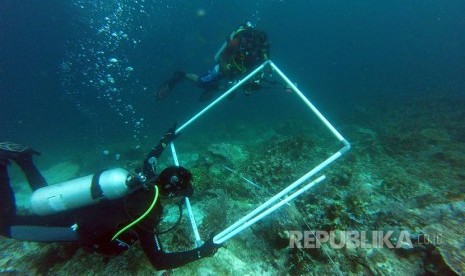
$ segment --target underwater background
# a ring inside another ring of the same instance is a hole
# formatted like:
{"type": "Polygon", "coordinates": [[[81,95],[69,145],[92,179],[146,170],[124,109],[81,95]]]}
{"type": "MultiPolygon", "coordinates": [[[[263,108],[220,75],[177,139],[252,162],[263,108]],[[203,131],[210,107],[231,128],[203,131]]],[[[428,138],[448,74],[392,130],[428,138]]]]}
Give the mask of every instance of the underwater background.
{"type": "MultiPolygon", "coordinates": [[[[176,70],[204,73],[214,64],[213,57],[227,36],[241,24],[249,21],[267,33],[271,46],[271,59],[304,93],[352,145],[352,150],[324,171],[328,178],[295,201],[293,205],[272,215],[231,240],[214,256],[171,271],[174,275],[211,274],[381,274],[464,274],[464,262],[465,172],[465,1],[247,1],[243,0],[207,1],[156,0],[116,1],[16,1],[2,0],[0,4],[0,140],[30,145],[43,154],[35,160],[51,184],[90,174],[107,167],[137,168],[145,155],[174,122],[184,123],[208,103],[198,101],[201,90],[187,83],[180,84],[165,101],[155,102],[155,90],[176,70]],[[408,230],[413,236],[441,234],[444,240],[441,244],[416,244],[410,249],[289,249],[289,231],[316,230],[408,230]]],[[[282,87],[270,85],[250,96],[237,92],[233,99],[226,99],[182,133],[176,141],[181,164],[192,170],[197,188],[192,200],[202,237],[220,231],[336,152],[341,147],[302,102],[282,87]],[[252,186],[239,176],[253,180],[259,187],[252,186]]],[[[19,242],[1,237],[0,242],[0,272],[24,274],[156,274],[139,247],[135,246],[122,256],[110,259],[68,245],[19,242]]],[[[30,190],[20,171],[12,165],[11,176],[20,210],[27,212],[30,190]]],[[[184,224],[164,238],[173,249],[193,247],[185,217],[184,224]]],[[[172,163],[168,152],[159,167],[172,163]]]]}

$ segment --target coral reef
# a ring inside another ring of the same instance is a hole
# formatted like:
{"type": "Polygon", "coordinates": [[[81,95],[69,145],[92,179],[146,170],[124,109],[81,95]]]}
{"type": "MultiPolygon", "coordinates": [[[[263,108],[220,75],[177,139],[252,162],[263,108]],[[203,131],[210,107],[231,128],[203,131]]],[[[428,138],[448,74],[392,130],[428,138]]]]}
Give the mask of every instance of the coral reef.
{"type": "Polygon", "coordinates": [[[247,158],[247,153],[240,144],[234,143],[236,144],[226,143],[218,143],[216,144],[212,144],[208,147],[208,151],[215,157],[220,160],[225,161],[227,161],[233,164],[240,164],[246,160],[247,158]]]}
{"type": "Polygon", "coordinates": [[[283,187],[284,184],[289,184],[301,176],[311,168],[313,163],[308,161],[315,158],[320,148],[316,146],[310,138],[302,135],[297,136],[281,137],[273,137],[264,143],[256,152],[248,163],[245,169],[246,174],[257,180],[269,189],[273,190],[279,187],[283,187]]]}
{"type": "MultiPolygon", "coordinates": [[[[325,170],[327,180],[226,243],[213,258],[203,259],[166,273],[173,275],[229,275],[233,274],[262,275],[282,274],[299,275],[307,274],[406,275],[440,275],[465,273],[463,262],[463,222],[465,218],[465,159],[464,112],[462,106],[439,101],[434,104],[421,106],[410,103],[382,107],[384,111],[380,113],[377,106],[356,109],[343,130],[354,147],[350,154],[325,170]],[[306,231],[310,230],[332,231],[337,234],[352,230],[365,231],[381,230],[395,233],[388,240],[395,244],[401,232],[407,232],[414,245],[397,248],[360,248],[345,240],[343,248],[335,249],[325,242],[318,248],[290,248],[290,231],[306,231]]],[[[195,142],[178,143],[183,150],[178,152],[182,164],[193,172],[195,192],[191,200],[201,236],[205,239],[228,226],[330,156],[340,145],[331,143],[328,138],[297,119],[282,121],[258,127],[253,122],[246,122],[230,128],[222,126],[220,135],[203,132],[195,137],[195,142]],[[201,141],[205,148],[196,147],[201,141]]],[[[137,244],[121,256],[111,258],[89,253],[66,244],[49,244],[22,242],[0,237],[0,272],[14,274],[128,274],[151,275],[155,272],[137,244]]],[[[120,159],[105,156],[95,161],[95,152],[74,156],[70,161],[50,167],[45,173],[51,184],[57,182],[92,173],[96,168],[118,166],[134,169],[138,168],[144,155],[141,149],[124,150],[134,145],[128,144],[108,145],[108,151],[121,153],[120,159]]],[[[193,247],[188,221],[184,217],[176,228],[161,237],[168,250],[185,250],[193,247]]],[[[30,194],[24,179],[19,178],[16,170],[12,177],[21,211],[27,209],[27,199],[30,194]]],[[[158,164],[160,170],[173,162],[166,156],[158,164]]],[[[166,215],[167,223],[175,219],[176,215],[166,215]]]]}

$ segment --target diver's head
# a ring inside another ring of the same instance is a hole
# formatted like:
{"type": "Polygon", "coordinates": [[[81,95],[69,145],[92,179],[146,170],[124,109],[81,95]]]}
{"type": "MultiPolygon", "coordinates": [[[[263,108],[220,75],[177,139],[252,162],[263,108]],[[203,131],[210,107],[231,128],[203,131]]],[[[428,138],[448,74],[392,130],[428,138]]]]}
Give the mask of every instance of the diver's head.
{"type": "Polygon", "coordinates": [[[192,184],[191,185],[192,178],[192,174],[186,169],[182,167],[178,166],[172,166],[163,170],[157,178],[156,177],[155,183],[158,187],[161,196],[170,198],[177,197],[188,197],[192,195],[193,191],[192,184]]]}

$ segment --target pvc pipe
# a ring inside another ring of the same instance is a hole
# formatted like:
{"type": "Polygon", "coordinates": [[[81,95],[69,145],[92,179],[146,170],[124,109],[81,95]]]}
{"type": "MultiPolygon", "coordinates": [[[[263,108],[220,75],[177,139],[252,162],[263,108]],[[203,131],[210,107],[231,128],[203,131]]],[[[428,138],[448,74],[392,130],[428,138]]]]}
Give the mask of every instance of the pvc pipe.
{"type": "Polygon", "coordinates": [[[341,141],[343,142],[344,146],[343,148],[338,151],[342,153],[340,154],[345,154],[347,152],[351,149],[351,147],[350,143],[346,140],[341,141]]]}
{"type": "Polygon", "coordinates": [[[196,247],[198,247],[202,245],[202,241],[199,234],[197,226],[195,220],[192,210],[189,198],[187,197],[185,197],[185,201],[188,213],[189,219],[190,219],[191,225],[194,235],[195,239],[195,243],[196,247]]]}
{"type": "MultiPolygon", "coordinates": [[[[202,242],[200,238],[197,226],[194,215],[193,214],[191,206],[190,201],[187,196],[186,198],[185,196],[185,202],[188,213],[188,215],[191,225],[192,230],[194,234],[195,242],[195,246],[197,247],[201,246],[202,242]]],[[[173,141],[170,145],[175,165],[179,167],[179,161],[177,156],[175,147],[173,141]]]]}
{"type": "Polygon", "coordinates": [[[229,233],[266,208],[278,200],[283,196],[300,185],[305,181],[333,162],[343,154],[338,151],[313,169],[277,194],[245,216],[237,221],[229,227],[224,230],[214,237],[218,240],[222,238],[229,233]]]}
{"type": "Polygon", "coordinates": [[[239,87],[245,82],[247,81],[264,68],[270,61],[268,60],[254,70],[241,80],[238,82],[219,97],[194,116],[175,131],[178,133],[184,129],[186,127],[196,120],[205,113],[211,108],[230,94],[239,87]]]}
{"type": "Polygon", "coordinates": [[[305,96],[303,94],[287,77],[274,63],[270,61],[270,65],[285,81],[292,89],[307,105],[317,116],[331,131],[337,138],[340,141],[346,140],[343,137],[331,124],[305,96]]]}
{"type": "Polygon", "coordinates": [[[282,200],[278,203],[260,214],[256,216],[242,225],[221,238],[217,238],[218,235],[214,237],[213,242],[217,244],[223,243],[241,232],[255,223],[268,215],[282,206],[295,198],[314,186],[322,181],[326,178],[324,174],[315,180],[309,183],[289,196],[282,200]]]}
{"type": "MultiPolygon", "coordinates": [[[[234,85],[219,97],[207,106],[176,130],[175,133],[179,133],[186,127],[196,120],[214,106],[251,78],[269,64],[279,75],[317,116],[337,138],[338,140],[343,142],[344,147],[300,178],[276,195],[271,198],[248,214],[214,237],[214,241],[222,240],[227,234],[229,240],[231,232],[235,231],[234,236],[237,232],[238,227],[242,227],[247,221],[281,198],[281,197],[297,187],[305,181],[326,167],[349,150],[350,150],[350,145],[343,137],[329,122],[307,98],[303,94],[272,61],[267,60],[241,80],[234,85]]],[[[177,164],[177,158],[173,144],[171,144],[173,156],[177,164]]]]}
{"type": "Polygon", "coordinates": [[[171,150],[174,162],[176,166],[179,166],[179,162],[176,152],[174,144],[174,142],[171,142],[170,145],[171,150]]]}

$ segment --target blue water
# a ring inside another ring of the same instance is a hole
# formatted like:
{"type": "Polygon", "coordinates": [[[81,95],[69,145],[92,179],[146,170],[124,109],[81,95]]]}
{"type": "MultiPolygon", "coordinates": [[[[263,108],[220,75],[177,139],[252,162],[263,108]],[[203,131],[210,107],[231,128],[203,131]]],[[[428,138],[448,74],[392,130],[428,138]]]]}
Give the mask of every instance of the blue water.
{"type": "Polygon", "coordinates": [[[156,87],[174,71],[180,69],[201,73],[211,68],[213,56],[226,36],[241,23],[250,21],[268,33],[271,44],[272,59],[315,100],[328,109],[362,101],[371,104],[387,99],[403,101],[407,98],[439,95],[463,94],[465,65],[465,3],[458,1],[396,1],[374,2],[328,1],[121,1],[4,1],[0,2],[0,114],[2,122],[2,138],[45,148],[64,140],[77,143],[85,137],[89,144],[97,144],[135,135],[137,139],[160,132],[173,122],[185,120],[202,106],[197,101],[200,90],[189,87],[177,91],[163,104],[155,104],[153,95],[156,87]],[[117,67],[108,68],[110,58],[118,59],[117,67]],[[107,79],[107,73],[115,80],[113,85],[107,79]],[[106,81],[102,86],[96,83],[101,79],[106,81]],[[126,71],[126,67],[133,67],[133,72],[126,71]]]}

